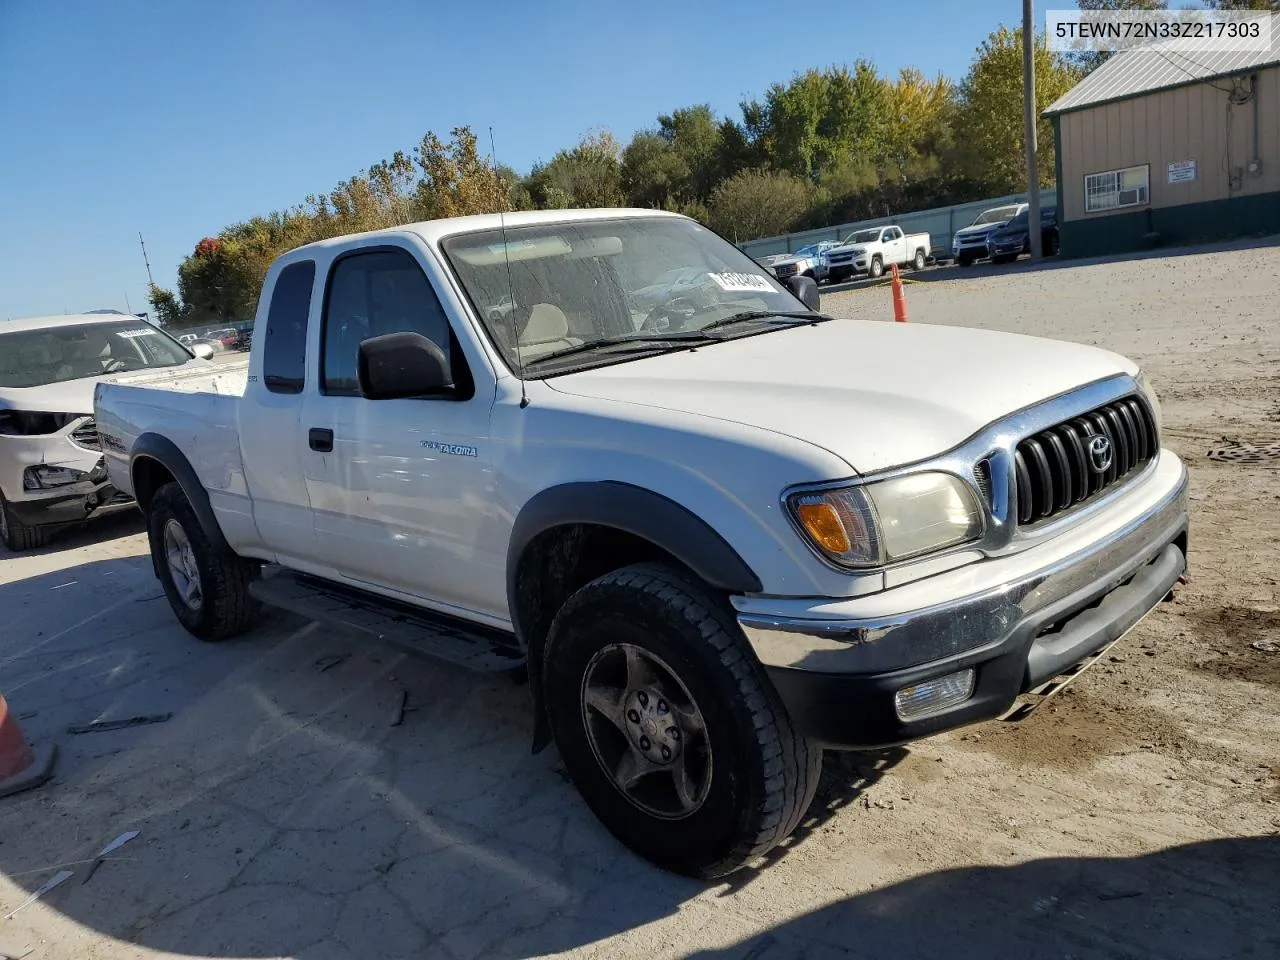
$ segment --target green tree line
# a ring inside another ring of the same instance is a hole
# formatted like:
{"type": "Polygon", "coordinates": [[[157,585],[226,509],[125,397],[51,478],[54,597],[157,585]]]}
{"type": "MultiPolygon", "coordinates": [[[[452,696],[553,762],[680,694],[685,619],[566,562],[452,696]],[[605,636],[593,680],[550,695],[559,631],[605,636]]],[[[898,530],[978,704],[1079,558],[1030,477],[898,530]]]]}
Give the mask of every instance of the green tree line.
{"type": "MultiPolygon", "coordinates": [[[[204,238],[178,268],[177,292],[153,286],[150,298],[156,319],[172,327],[251,318],[268,265],[283,251],[318,239],[441,217],[514,210],[628,206],[671,210],[691,215],[736,242],[814,227],[1025,190],[1021,32],[1001,26],[980,45],[960,83],[911,68],[884,77],[870,60],[810,70],[770,86],[760,98],[742,101],[737,116],[720,116],[706,104],[687,106],[662,115],[623,145],[608,130],[594,130],[525,174],[491,164],[468,126],[452,130],[447,141],[430,132],[408,152],[399,152],[300,204],[223,228],[216,236],[204,238]]],[[[1035,43],[1037,103],[1041,111],[1079,81],[1087,66],[1048,50],[1043,35],[1035,43]]],[[[1039,132],[1041,182],[1053,183],[1054,147],[1050,124],[1041,120],[1039,132]]]]}

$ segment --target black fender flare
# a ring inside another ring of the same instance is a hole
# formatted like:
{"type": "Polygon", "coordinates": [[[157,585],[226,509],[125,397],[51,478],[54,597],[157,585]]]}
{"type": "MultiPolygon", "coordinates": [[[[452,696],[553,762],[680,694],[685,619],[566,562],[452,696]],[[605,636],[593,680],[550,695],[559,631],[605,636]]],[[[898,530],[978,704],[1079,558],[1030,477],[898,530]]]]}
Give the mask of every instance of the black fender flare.
{"type": "Polygon", "coordinates": [[[143,433],[136,440],[131,451],[129,468],[134,487],[134,495],[141,506],[142,502],[138,496],[136,467],[140,458],[153,460],[168,471],[180,485],[198,520],[204,533],[217,548],[230,551],[229,546],[213,512],[208,493],[187,458],[172,440],[155,433],[143,433]]]}
{"type": "Polygon", "coordinates": [[[557,527],[584,524],[614,528],[649,541],[677,559],[711,587],[731,593],[757,593],[763,589],[759,577],[728,542],[706,521],[670,498],[630,483],[609,480],[566,483],[545,489],[530,499],[516,517],[507,550],[507,597],[514,630],[528,657],[528,677],[535,712],[534,751],[539,751],[551,741],[541,698],[544,636],[531,636],[521,617],[519,573],[523,553],[538,536],[557,527]]]}

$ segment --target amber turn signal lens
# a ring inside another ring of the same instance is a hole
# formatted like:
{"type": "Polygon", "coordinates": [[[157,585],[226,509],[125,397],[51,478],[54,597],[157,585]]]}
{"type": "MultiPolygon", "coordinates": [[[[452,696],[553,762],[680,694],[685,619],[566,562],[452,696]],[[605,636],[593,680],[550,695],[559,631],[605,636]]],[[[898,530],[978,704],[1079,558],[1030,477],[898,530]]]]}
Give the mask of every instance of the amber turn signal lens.
{"type": "Polygon", "coordinates": [[[831,504],[824,502],[798,504],[795,509],[798,518],[814,541],[824,549],[834,554],[845,554],[851,549],[850,541],[838,514],[831,504]]]}

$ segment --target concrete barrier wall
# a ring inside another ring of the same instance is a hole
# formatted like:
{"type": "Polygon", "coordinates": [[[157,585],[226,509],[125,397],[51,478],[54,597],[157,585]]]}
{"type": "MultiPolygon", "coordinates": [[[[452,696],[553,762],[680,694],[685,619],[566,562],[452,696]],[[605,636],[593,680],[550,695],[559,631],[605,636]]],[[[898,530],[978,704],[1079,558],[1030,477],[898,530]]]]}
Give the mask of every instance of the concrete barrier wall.
{"type": "MultiPolygon", "coordinates": [[[[1027,195],[1022,193],[927,210],[904,213],[745,242],[739,245],[749,256],[755,258],[792,252],[809,244],[824,240],[841,240],[857,230],[896,223],[906,233],[928,232],[934,256],[940,258],[950,257],[952,238],[955,231],[969,225],[980,213],[989,208],[1009,203],[1024,202],[1027,195]]],[[[1041,206],[1055,206],[1057,201],[1056,186],[1041,190],[1041,206]]]]}

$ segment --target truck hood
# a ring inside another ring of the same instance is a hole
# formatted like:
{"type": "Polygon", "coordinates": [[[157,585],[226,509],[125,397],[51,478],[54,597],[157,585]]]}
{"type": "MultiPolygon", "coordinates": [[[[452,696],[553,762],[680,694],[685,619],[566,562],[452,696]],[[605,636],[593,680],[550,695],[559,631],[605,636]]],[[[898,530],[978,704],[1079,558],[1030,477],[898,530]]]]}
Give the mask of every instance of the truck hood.
{"type": "Polygon", "coordinates": [[[993,231],[1001,228],[1004,223],[989,223],[987,224],[973,225],[960,229],[955,232],[955,237],[965,237],[984,234],[988,234],[993,231]]]}
{"type": "Polygon", "coordinates": [[[812,258],[808,257],[802,257],[789,256],[785,257],[781,257],[773,261],[769,266],[774,267],[783,265],[800,264],[806,264],[810,263],[812,258]]]}
{"type": "Polygon", "coordinates": [[[94,410],[94,393],[97,383],[143,384],[164,379],[177,371],[186,371],[198,368],[208,370],[215,369],[217,365],[201,360],[194,360],[180,366],[145,369],[66,381],[33,387],[0,387],[0,409],[88,415],[94,410]]]}
{"type": "Polygon", "coordinates": [[[856,472],[865,474],[922,460],[953,448],[990,423],[1037,402],[1111,376],[1137,373],[1137,366],[1119,355],[1084,345],[967,328],[838,319],[552,378],[545,382],[556,390],[578,396],[626,402],[747,424],[810,442],[844,459],[856,472]]]}

